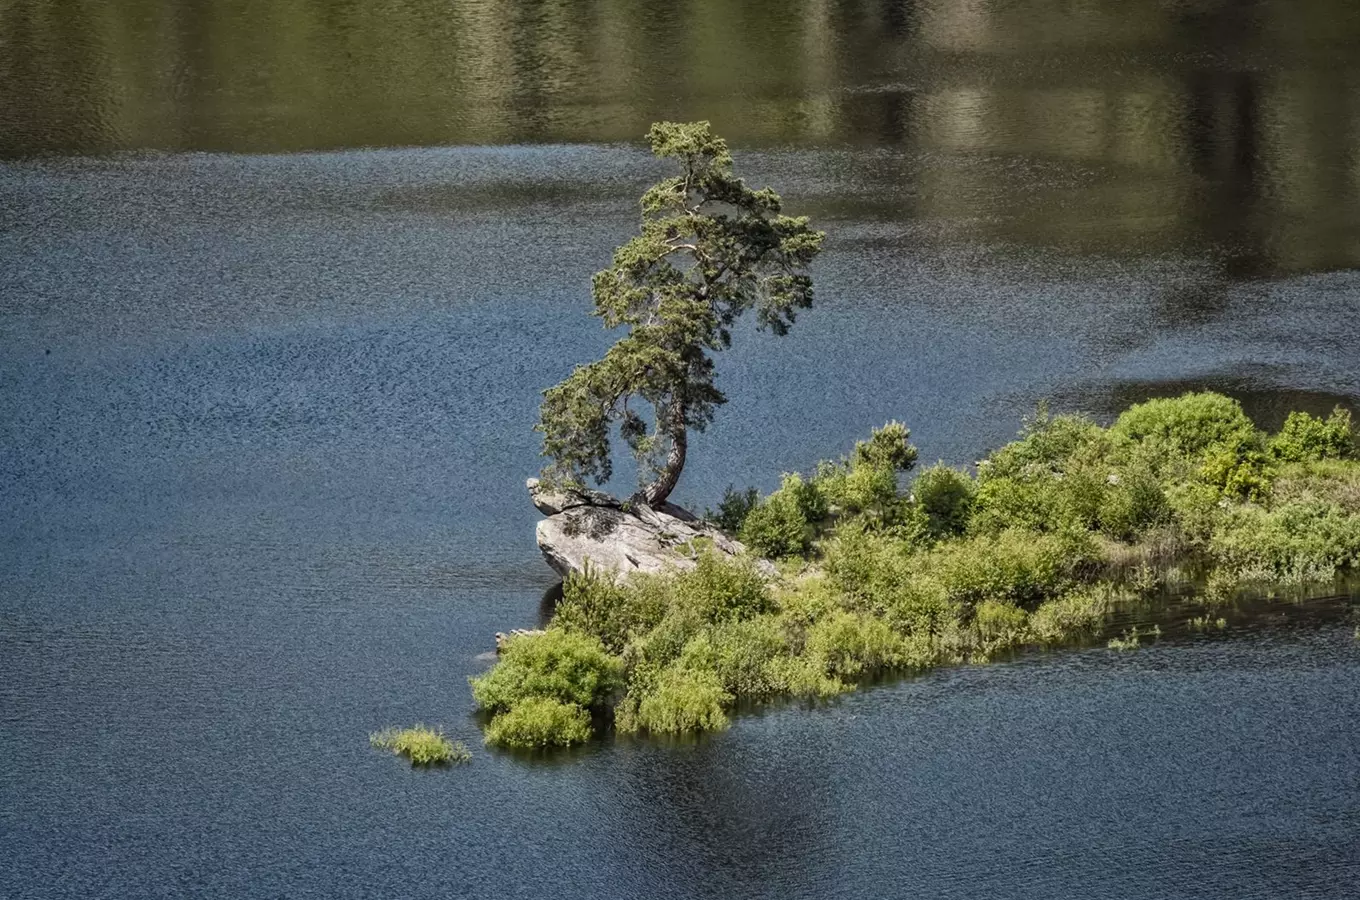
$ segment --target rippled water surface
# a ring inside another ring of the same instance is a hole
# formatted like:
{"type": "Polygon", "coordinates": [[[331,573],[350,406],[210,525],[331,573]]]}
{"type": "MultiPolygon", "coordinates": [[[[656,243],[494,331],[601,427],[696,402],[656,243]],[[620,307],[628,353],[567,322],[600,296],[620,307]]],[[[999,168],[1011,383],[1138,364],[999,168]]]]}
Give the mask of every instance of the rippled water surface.
{"type": "Polygon", "coordinates": [[[610,343],[587,313],[589,278],[636,223],[636,195],[662,172],[635,142],[656,117],[706,117],[734,141],[740,169],[828,229],[816,308],[783,340],[742,332],[719,366],[731,402],[693,448],[678,500],[703,508],[730,482],[770,487],[892,416],[908,421],[924,458],[966,463],[1007,439],[1040,398],[1105,419],[1131,401],[1203,386],[1233,392],[1262,424],[1360,399],[1360,16],[1348,2],[609,2],[213,0],[199,3],[0,0],[0,859],[0,897],[461,896],[1351,898],[1360,877],[1360,650],[1344,600],[1211,637],[1171,638],[1129,655],[1082,649],[878,686],[816,710],[785,706],[738,718],[729,732],[682,744],[610,740],[543,761],[482,751],[464,679],[484,667],[493,631],[536,623],[553,578],[536,551],[522,479],[537,468],[537,393],[610,343]],[[370,729],[435,721],[477,749],[470,767],[422,774],[366,746],[370,729]]]}

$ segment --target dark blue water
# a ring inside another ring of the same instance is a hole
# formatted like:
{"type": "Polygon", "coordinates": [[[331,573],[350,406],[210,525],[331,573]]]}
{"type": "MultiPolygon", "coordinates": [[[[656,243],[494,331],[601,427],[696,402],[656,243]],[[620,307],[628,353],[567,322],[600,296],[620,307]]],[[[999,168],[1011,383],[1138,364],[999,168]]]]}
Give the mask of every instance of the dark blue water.
{"type": "Polygon", "coordinates": [[[422,0],[381,12],[224,0],[176,12],[162,5],[0,0],[0,497],[0,896],[900,897],[1351,898],[1360,875],[1360,649],[1343,604],[1118,655],[1103,648],[1035,656],[864,690],[832,705],[739,716],[729,731],[682,744],[612,740],[537,761],[483,750],[466,686],[500,630],[537,623],[552,575],[537,554],[523,478],[537,470],[537,394],[611,341],[587,314],[589,279],[635,225],[636,195],[662,172],[630,140],[659,114],[705,114],[739,140],[737,165],[829,231],[816,306],[784,340],[743,331],[719,365],[730,403],[693,446],[677,499],[701,509],[732,483],[773,487],[781,470],[806,469],[891,417],[907,420],[924,459],[966,463],[1009,438],[1040,398],[1106,419],[1129,402],[1193,387],[1230,390],[1262,424],[1360,399],[1356,62],[1343,48],[1357,25],[1343,4],[808,4],[774,18],[752,4],[600,7],[592,19],[559,4],[451,4],[452,19],[422,0]],[[475,749],[469,767],[423,773],[366,746],[370,730],[418,721],[440,723],[475,749]]]}
{"type": "MultiPolygon", "coordinates": [[[[630,225],[628,195],[649,165],[635,150],[544,148],[262,158],[200,157],[9,165],[0,174],[6,207],[1,417],[4,433],[0,666],[3,815],[5,896],[253,895],[379,896],[421,891],[456,896],[741,895],[962,896],[1343,896],[1356,875],[1360,790],[1355,774],[1360,655],[1346,625],[1319,625],[1119,656],[1100,650],[933,676],[810,712],[795,708],[738,720],[732,731],[686,746],[612,742],[542,763],[480,751],[469,768],[424,775],[366,747],[366,732],[390,723],[436,721],[477,747],[465,677],[483,667],[492,632],[535,622],[551,574],[538,557],[520,479],[536,467],[536,393],[608,342],[581,303],[589,274],[630,225]],[[541,197],[484,201],[519,182],[546,184],[541,197]],[[589,199],[554,194],[564,181],[586,185],[589,199]]],[[[1150,330],[1136,313],[1167,279],[1203,277],[1193,264],[1114,265],[969,245],[924,248],[881,224],[839,220],[819,274],[823,303],[784,341],[743,333],[721,371],[733,402],[697,446],[682,492],[700,506],[730,481],[772,484],[778,472],[844,451],[851,436],[893,415],[912,423],[925,455],[963,463],[1009,435],[1037,397],[1073,390],[1092,412],[1132,383],[1230,374],[1269,392],[1272,377],[1297,390],[1357,394],[1336,305],[1349,299],[1349,273],[1227,286],[1249,309],[1228,319],[1150,330]]],[[[818,157],[798,153],[753,158],[791,194],[819,194],[802,174],[818,157]]]]}

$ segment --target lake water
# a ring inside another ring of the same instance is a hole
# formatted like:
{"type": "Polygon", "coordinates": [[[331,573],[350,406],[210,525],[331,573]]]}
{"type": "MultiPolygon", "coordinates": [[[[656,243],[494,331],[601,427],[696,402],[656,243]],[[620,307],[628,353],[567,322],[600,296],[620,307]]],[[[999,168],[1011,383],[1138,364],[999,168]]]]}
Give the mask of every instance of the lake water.
{"type": "Polygon", "coordinates": [[[907,420],[924,459],[967,463],[1008,438],[1041,398],[1106,419],[1129,402],[1203,386],[1232,392],[1263,425],[1360,397],[1360,14],[1346,0],[1146,2],[472,2],[0,0],[0,896],[900,897],[1351,898],[1360,879],[1360,649],[1344,598],[1210,637],[1174,637],[1131,654],[1075,649],[866,689],[831,705],[741,715],[728,732],[685,743],[607,740],[545,761],[482,750],[466,685],[500,630],[537,623],[552,575],[537,553],[523,479],[537,469],[537,394],[611,342],[588,313],[589,277],[636,225],[636,196],[663,172],[637,144],[652,119],[705,117],[734,142],[740,172],[774,188],[828,231],[817,304],[784,340],[744,330],[719,365],[730,402],[693,446],[677,499],[702,509],[730,483],[773,487],[781,470],[807,469],[890,417],[907,420]],[[435,721],[475,748],[469,767],[425,774],[366,746],[371,729],[435,721]]]}

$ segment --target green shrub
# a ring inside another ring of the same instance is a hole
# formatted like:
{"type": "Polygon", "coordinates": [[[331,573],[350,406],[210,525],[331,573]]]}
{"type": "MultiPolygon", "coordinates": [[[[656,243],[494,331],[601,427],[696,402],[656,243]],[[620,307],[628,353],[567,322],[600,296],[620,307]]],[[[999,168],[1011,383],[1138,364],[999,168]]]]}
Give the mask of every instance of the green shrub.
{"type": "Polygon", "coordinates": [[[507,711],[497,714],[486,728],[485,739],[488,744],[527,749],[566,746],[585,742],[591,735],[590,717],[586,710],[575,704],[562,702],[550,697],[532,697],[521,701],[507,711]]]}
{"type": "Polygon", "coordinates": [[[901,640],[883,619],[837,611],[814,625],[807,634],[806,652],[810,657],[823,661],[826,673],[839,678],[854,678],[897,666],[901,661],[901,640]]]}
{"type": "Polygon", "coordinates": [[[993,600],[987,600],[977,606],[974,618],[974,625],[985,647],[992,649],[998,649],[1024,642],[1027,636],[1027,628],[1028,616],[1025,611],[1011,604],[993,600]]]}
{"type": "Polygon", "coordinates": [[[1040,604],[1029,617],[1029,631],[1035,640],[1047,644],[1063,643],[1080,637],[1098,635],[1106,619],[1118,604],[1128,601],[1129,596],[1107,585],[1100,584],[1073,591],[1040,604]]]}
{"type": "Polygon", "coordinates": [[[706,553],[699,557],[694,568],[673,576],[674,597],[673,604],[691,611],[706,623],[745,619],[771,611],[773,603],[768,583],[752,561],[747,559],[722,557],[715,553],[706,553]]]}
{"type": "Polygon", "coordinates": [[[755,487],[737,492],[731,484],[726,489],[716,512],[708,511],[704,517],[727,533],[734,535],[738,534],[751,511],[758,505],[759,493],[755,487]]]}
{"type": "Polygon", "coordinates": [[[771,661],[769,668],[771,676],[781,687],[782,692],[796,698],[808,700],[825,700],[851,690],[852,686],[826,673],[825,660],[805,655],[789,657],[781,657],[771,661]]]}
{"type": "Polygon", "coordinates": [[[1005,600],[1024,605],[1034,603],[1062,592],[1073,583],[1078,573],[1093,564],[1099,557],[1090,534],[1069,532],[1058,534],[1038,533],[1021,529],[1008,529],[995,536],[981,536],[948,542],[937,547],[928,558],[930,571],[940,582],[951,599],[974,602],[990,599],[1005,600]]]}
{"type": "Polygon", "coordinates": [[[856,443],[850,462],[851,466],[902,472],[907,471],[914,466],[918,456],[916,448],[910,444],[910,430],[901,422],[891,421],[880,428],[873,429],[870,438],[856,443]]]}
{"type": "Polygon", "coordinates": [[[1338,406],[1327,420],[1323,420],[1302,412],[1294,412],[1289,415],[1280,433],[1270,440],[1269,449],[1272,455],[1279,460],[1291,462],[1319,461],[1325,459],[1349,459],[1357,456],[1357,439],[1350,412],[1338,406]]]}
{"type": "Polygon", "coordinates": [[[720,730],[728,726],[728,720],[723,708],[733,698],[723,689],[718,674],[701,668],[695,670],[672,666],[661,671],[650,690],[637,700],[635,715],[619,721],[620,730],[639,730],[657,734],[675,734],[698,731],[720,730]]]}
{"type": "Polygon", "coordinates": [[[1323,502],[1332,504],[1350,513],[1360,513],[1360,465],[1349,461],[1324,460],[1316,462],[1287,464],[1282,467],[1272,487],[1271,504],[1323,502]]]}
{"type": "Polygon", "coordinates": [[[370,745],[408,758],[413,766],[447,765],[467,762],[471,757],[470,751],[460,742],[449,741],[442,730],[436,730],[422,724],[418,724],[413,727],[402,729],[392,727],[370,734],[370,745]]]}
{"type": "Polygon", "coordinates": [[[582,573],[570,573],[563,583],[563,595],[557,604],[553,621],[554,627],[598,638],[609,653],[620,654],[629,640],[654,628],[665,615],[669,602],[669,591],[662,584],[652,580],[636,579],[626,584],[617,581],[612,573],[602,572],[587,565],[582,573]]]}
{"type": "Polygon", "coordinates": [[[964,532],[971,514],[976,486],[968,475],[939,463],[918,475],[913,485],[914,500],[928,518],[930,532],[933,536],[940,537],[959,535],[964,532]]]}
{"type": "Polygon", "coordinates": [[[1258,500],[1268,495],[1275,473],[1275,468],[1260,442],[1254,441],[1235,444],[1219,444],[1207,450],[1199,473],[1202,478],[1219,489],[1226,498],[1258,500]]]}
{"type": "Polygon", "coordinates": [[[861,523],[846,523],[823,546],[823,567],[835,587],[842,592],[867,601],[869,606],[882,606],[888,597],[910,577],[911,566],[910,561],[916,547],[891,536],[865,529],[861,523]]]}
{"type": "Polygon", "coordinates": [[[820,495],[825,497],[830,509],[843,517],[868,513],[879,519],[891,517],[899,500],[897,476],[893,469],[863,465],[847,466],[823,462],[813,482],[820,495]]]}
{"type": "Polygon", "coordinates": [[[783,689],[780,676],[770,665],[773,660],[789,654],[789,640],[783,623],[778,617],[766,615],[751,619],[721,623],[690,641],[681,652],[679,665],[685,668],[701,668],[710,670],[717,674],[723,690],[734,697],[758,698],[780,693],[783,689]]]}
{"type": "Polygon", "coordinates": [[[1046,474],[1049,484],[1009,477],[991,477],[980,481],[975,493],[974,512],[970,522],[969,532],[981,535],[993,535],[1012,527],[1034,531],[1051,530],[1058,517],[1058,501],[1056,477],[1046,474]]]}
{"type": "Polygon", "coordinates": [[[939,579],[925,573],[917,573],[902,582],[873,612],[880,615],[898,633],[907,637],[915,635],[929,636],[940,633],[950,623],[958,620],[961,614],[961,604],[950,599],[948,591],[939,579]]]}
{"type": "Polygon", "coordinates": [[[983,481],[999,478],[1008,478],[1025,480],[1066,471],[1074,460],[1092,454],[1103,454],[1104,431],[1085,417],[1074,415],[1050,416],[1042,403],[1035,417],[1027,421],[1019,439],[999,449],[979,466],[979,479],[983,481]]]}
{"type": "Polygon", "coordinates": [[[1224,515],[1229,503],[1217,488],[1201,482],[1187,482],[1170,485],[1165,492],[1172,520],[1188,545],[1198,547],[1207,543],[1224,515]]]}
{"type": "Polygon", "coordinates": [[[1209,542],[1210,551],[1217,564],[1240,581],[1266,581],[1293,584],[1329,581],[1341,572],[1354,569],[1360,562],[1360,516],[1348,513],[1331,503],[1292,503],[1269,511],[1257,506],[1240,506],[1227,511],[1209,542]]]}
{"type": "Polygon", "coordinates": [[[1149,470],[1139,468],[1125,473],[1105,492],[1097,512],[1097,518],[1101,531],[1121,541],[1133,541],[1150,529],[1167,523],[1171,515],[1171,509],[1164,490],[1159,482],[1149,470]]]}
{"type": "Polygon", "coordinates": [[[825,507],[815,487],[806,483],[797,473],[785,476],[780,488],[763,500],[747,513],[739,533],[740,540],[764,556],[771,558],[803,555],[808,549],[815,534],[815,525],[825,514],[825,507]]]}
{"type": "Polygon", "coordinates": [[[841,517],[864,516],[877,526],[892,526],[904,515],[906,507],[898,491],[898,474],[910,470],[915,464],[918,452],[909,442],[910,431],[901,422],[890,422],[881,428],[875,429],[869,439],[857,442],[851,455],[837,462],[823,462],[819,464],[813,484],[818,494],[824,499],[829,511],[841,517]]]}
{"type": "Polygon", "coordinates": [[[546,698],[586,708],[603,706],[622,685],[623,666],[621,660],[608,654],[599,640],[595,637],[554,627],[541,634],[514,636],[503,646],[499,661],[485,674],[470,679],[474,698],[480,708],[492,711],[507,711],[529,699],[546,698]]]}
{"type": "Polygon", "coordinates": [[[1250,444],[1256,439],[1256,429],[1237,401],[1217,393],[1186,393],[1178,398],[1155,399],[1133,406],[1122,414],[1110,429],[1111,436],[1118,440],[1150,444],[1158,451],[1189,458],[1202,457],[1210,448],[1222,445],[1236,446],[1250,444]]]}

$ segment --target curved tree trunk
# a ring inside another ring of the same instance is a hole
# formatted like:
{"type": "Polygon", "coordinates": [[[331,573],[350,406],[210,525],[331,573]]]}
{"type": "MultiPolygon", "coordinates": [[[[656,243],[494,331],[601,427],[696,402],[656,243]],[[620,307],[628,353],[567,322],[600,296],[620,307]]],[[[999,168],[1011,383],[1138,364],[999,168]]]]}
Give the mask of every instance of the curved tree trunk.
{"type": "Polygon", "coordinates": [[[670,421],[665,431],[670,441],[670,445],[665,462],[656,479],[641,491],[642,499],[650,506],[657,506],[666,500],[677,484],[686,459],[687,447],[687,429],[684,423],[683,409],[678,408],[668,417],[670,421]]]}

